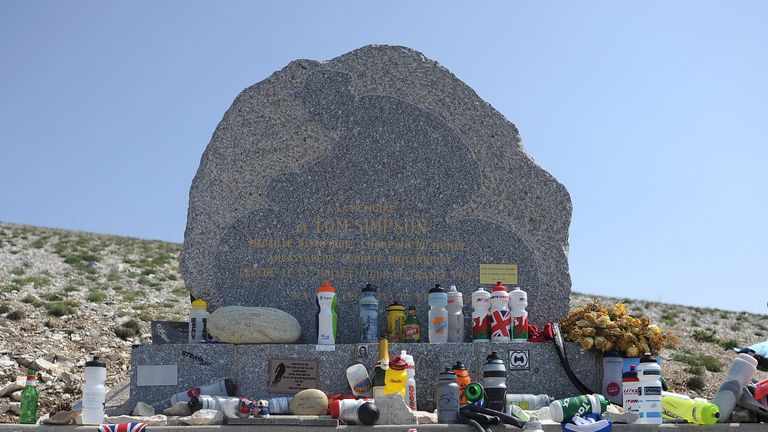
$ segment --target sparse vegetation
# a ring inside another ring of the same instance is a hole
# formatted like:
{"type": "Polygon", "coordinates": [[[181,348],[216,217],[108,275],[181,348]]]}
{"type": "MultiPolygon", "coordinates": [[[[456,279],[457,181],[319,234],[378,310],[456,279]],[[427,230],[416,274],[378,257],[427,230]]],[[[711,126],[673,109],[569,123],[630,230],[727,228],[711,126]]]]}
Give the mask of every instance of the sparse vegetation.
{"type": "Polygon", "coordinates": [[[126,340],[135,336],[139,333],[141,328],[141,324],[136,319],[132,319],[128,321],[113,329],[116,336],[124,340],[126,340]]]}
{"type": "Polygon", "coordinates": [[[686,385],[688,389],[698,392],[702,391],[705,387],[705,382],[703,378],[699,376],[692,376],[687,380],[686,385]]]}
{"type": "Polygon", "coordinates": [[[704,342],[717,343],[720,341],[719,340],[714,329],[709,328],[702,330],[694,330],[693,335],[692,334],[693,339],[700,342],[704,342]]]}
{"type": "Polygon", "coordinates": [[[5,317],[9,320],[14,321],[18,321],[25,318],[26,317],[26,313],[22,310],[18,309],[8,313],[5,317]]]}
{"type": "Polygon", "coordinates": [[[11,308],[8,304],[4,303],[2,304],[0,304],[0,314],[4,314],[10,311],[11,309],[11,308]]]}
{"type": "Polygon", "coordinates": [[[46,304],[47,312],[51,315],[59,317],[67,315],[71,315],[75,313],[77,303],[72,302],[68,301],[57,301],[46,304]]]}
{"type": "Polygon", "coordinates": [[[695,375],[700,376],[704,374],[705,368],[702,366],[699,365],[695,366],[690,366],[684,369],[687,372],[693,375],[695,375]]]}
{"type": "Polygon", "coordinates": [[[30,294],[28,294],[23,298],[21,300],[22,302],[28,304],[33,304],[37,302],[38,300],[36,297],[30,294]]]}
{"type": "Polygon", "coordinates": [[[736,339],[731,338],[733,339],[721,340],[718,341],[718,345],[725,349],[730,349],[735,348],[740,346],[742,344],[736,339]]]}
{"type": "Polygon", "coordinates": [[[672,357],[672,359],[686,364],[690,366],[703,366],[707,371],[714,372],[720,372],[723,368],[722,362],[713,356],[700,354],[695,354],[689,351],[680,349],[672,357]]]}
{"type": "Polygon", "coordinates": [[[106,296],[105,292],[99,289],[93,289],[91,290],[90,290],[87,296],[87,301],[95,303],[99,303],[103,302],[106,298],[106,296]]]}

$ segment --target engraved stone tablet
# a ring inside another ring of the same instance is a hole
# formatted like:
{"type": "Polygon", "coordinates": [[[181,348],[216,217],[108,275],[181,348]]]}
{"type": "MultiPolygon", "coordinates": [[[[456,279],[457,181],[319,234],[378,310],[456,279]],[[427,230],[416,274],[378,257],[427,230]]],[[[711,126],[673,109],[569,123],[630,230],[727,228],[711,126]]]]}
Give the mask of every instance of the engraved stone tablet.
{"type": "Polygon", "coordinates": [[[566,189],[525,154],[516,128],[441,65],[406,47],[367,46],[324,63],[300,59],[240,94],[222,120],[204,154],[192,187],[181,269],[190,292],[209,301],[210,308],[231,305],[275,307],[295,315],[302,327],[301,343],[314,343],[315,290],[327,279],[337,288],[339,311],[339,343],[358,342],[358,301],[360,290],[367,282],[378,286],[382,310],[394,300],[417,306],[421,323],[426,322],[426,292],[433,284],[456,285],[465,296],[465,313],[469,316],[469,294],[479,286],[481,264],[516,265],[516,281],[529,295],[530,320],[537,324],[557,320],[567,311],[570,291],[566,246],[572,205],[566,189]]]}

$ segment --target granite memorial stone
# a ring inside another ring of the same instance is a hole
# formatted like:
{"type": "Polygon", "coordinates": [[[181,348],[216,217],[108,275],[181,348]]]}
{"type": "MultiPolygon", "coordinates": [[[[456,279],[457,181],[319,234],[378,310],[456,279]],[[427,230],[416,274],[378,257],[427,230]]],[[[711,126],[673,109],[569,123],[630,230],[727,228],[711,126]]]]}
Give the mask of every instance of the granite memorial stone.
{"type": "Polygon", "coordinates": [[[300,343],[314,342],[314,291],[327,279],[338,289],[340,323],[337,343],[358,342],[357,312],[360,289],[369,282],[379,286],[379,299],[384,306],[393,300],[417,305],[421,321],[426,322],[426,293],[431,284],[457,285],[469,305],[469,294],[479,286],[481,264],[514,264],[517,274],[504,282],[528,291],[531,322],[542,323],[559,320],[567,310],[570,291],[567,255],[571,203],[566,189],[532,160],[523,149],[517,128],[446,69],[415,50],[392,46],[367,46],[326,62],[298,60],[241,93],[225,114],[203,156],[192,185],[184,246],[180,259],[182,274],[193,295],[207,300],[210,310],[230,305],[272,307],[294,314],[302,328],[300,343]]]}

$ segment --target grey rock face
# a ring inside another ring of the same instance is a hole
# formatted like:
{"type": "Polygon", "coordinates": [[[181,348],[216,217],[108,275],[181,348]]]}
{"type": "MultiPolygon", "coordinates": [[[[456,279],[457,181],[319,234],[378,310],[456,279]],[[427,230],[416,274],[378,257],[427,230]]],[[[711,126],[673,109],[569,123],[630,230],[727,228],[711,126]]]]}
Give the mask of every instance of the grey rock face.
{"type": "Polygon", "coordinates": [[[225,114],[203,156],[191,188],[187,227],[179,266],[193,295],[207,299],[210,309],[231,305],[276,307],[295,315],[302,327],[301,343],[314,343],[314,291],[327,279],[338,289],[340,318],[338,343],[357,343],[359,290],[368,282],[378,285],[382,307],[394,300],[417,305],[422,323],[426,322],[426,291],[433,283],[456,284],[469,305],[469,295],[479,284],[479,263],[518,263],[519,285],[529,293],[530,320],[537,324],[560,319],[567,311],[570,288],[567,253],[571,205],[567,190],[525,153],[516,127],[446,69],[412,49],[389,46],[367,46],[326,62],[296,60],[265,80],[243,91],[225,114]]]}

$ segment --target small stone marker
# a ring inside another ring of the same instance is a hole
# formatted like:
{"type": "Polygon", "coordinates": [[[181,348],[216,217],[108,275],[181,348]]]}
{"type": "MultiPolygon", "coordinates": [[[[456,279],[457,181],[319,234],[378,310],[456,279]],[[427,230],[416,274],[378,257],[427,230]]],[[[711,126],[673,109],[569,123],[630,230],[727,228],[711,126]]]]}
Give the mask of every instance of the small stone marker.
{"type": "Polygon", "coordinates": [[[403,397],[398,393],[381,396],[376,399],[375,403],[379,410],[380,416],[377,425],[394,425],[417,424],[417,418],[413,412],[404,402],[403,397]]]}

